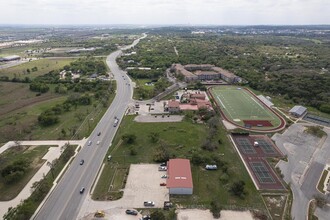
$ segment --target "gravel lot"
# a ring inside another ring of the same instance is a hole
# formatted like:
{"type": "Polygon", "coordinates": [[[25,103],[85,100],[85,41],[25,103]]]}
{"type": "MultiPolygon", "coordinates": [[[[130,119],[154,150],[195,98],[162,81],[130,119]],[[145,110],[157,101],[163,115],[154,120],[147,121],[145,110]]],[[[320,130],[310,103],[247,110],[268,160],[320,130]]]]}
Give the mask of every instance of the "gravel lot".
{"type": "Polygon", "coordinates": [[[160,183],[166,181],[160,177],[167,172],[162,171],[158,171],[158,164],[131,164],[130,169],[125,189],[124,190],[124,194],[122,199],[115,201],[93,201],[88,195],[86,199],[83,204],[77,219],[93,219],[93,214],[97,210],[104,210],[106,214],[106,219],[115,219],[122,220],[139,219],[138,216],[130,216],[125,214],[125,209],[134,209],[145,208],[143,204],[144,201],[155,201],[155,208],[162,208],[165,201],[169,201],[169,190],[164,186],[160,186],[160,183]]]}
{"type": "MultiPolygon", "coordinates": [[[[215,218],[213,218],[212,213],[208,210],[188,209],[178,210],[178,220],[215,220],[215,218]]],[[[222,212],[221,210],[221,215],[220,220],[253,220],[253,218],[250,212],[248,211],[240,212],[242,211],[229,211],[223,210],[222,212]]]]}

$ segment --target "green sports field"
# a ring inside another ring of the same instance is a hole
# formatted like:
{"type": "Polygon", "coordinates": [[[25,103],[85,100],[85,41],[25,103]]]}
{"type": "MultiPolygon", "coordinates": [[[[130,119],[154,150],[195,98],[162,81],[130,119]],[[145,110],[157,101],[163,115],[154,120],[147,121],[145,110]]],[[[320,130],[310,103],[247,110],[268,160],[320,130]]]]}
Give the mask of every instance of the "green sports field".
{"type": "Polygon", "coordinates": [[[257,121],[261,120],[268,121],[273,125],[270,127],[262,127],[258,129],[271,129],[280,126],[281,122],[280,118],[265,106],[253,95],[248,91],[240,87],[234,86],[218,86],[212,88],[211,92],[214,98],[221,110],[228,120],[232,122],[241,126],[245,126],[243,120],[248,120],[257,121]]]}

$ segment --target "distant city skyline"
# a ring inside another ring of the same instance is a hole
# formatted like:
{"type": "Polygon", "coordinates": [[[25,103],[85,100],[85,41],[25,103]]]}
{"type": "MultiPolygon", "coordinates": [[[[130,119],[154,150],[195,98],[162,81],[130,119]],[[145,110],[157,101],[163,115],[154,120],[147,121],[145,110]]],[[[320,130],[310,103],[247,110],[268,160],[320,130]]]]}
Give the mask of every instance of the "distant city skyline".
{"type": "Polygon", "coordinates": [[[0,24],[39,24],[43,25],[54,24],[62,24],[66,25],[73,24],[124,24],[149,25],[153,24],[166,25],[176,24],[189,25],[297,25],[330,24],[330,0],[217,0],[31,0],[27,1],[15,0],[0,0],[0,4],[2,9],[0,15],[0,24]]]}

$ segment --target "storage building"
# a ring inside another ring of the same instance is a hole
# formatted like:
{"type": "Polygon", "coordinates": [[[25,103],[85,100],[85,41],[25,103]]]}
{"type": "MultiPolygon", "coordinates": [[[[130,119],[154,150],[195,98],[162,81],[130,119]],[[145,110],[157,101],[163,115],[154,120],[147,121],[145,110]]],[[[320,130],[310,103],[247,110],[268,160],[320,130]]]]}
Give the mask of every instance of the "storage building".
{"type": "Polygon", "coordinates": [[[191,195],[193,192],[193,184],[191,170],[190,161],[187,159],[170,159],[168,162],[168,168],[167,173],[168,171],[167,188],[169,189],[169,193],[171,194],[184,195],[191,195]]]}

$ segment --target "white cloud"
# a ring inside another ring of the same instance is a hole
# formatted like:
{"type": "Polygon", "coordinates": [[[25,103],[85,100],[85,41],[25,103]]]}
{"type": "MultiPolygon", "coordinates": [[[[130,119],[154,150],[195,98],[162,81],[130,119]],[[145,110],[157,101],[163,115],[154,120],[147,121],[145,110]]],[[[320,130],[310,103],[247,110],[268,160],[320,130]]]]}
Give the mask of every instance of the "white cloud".
{"type": "Polygon", "coordinates": [[[236,24],[330,24],[330,17],[328,14],[330,10],[330,0],[31,0],[27,1],[15,0],[0,0],[2,10],[0,14],[0,23],[5,24],[13,24],[17,23],[28,24],[217,24],[221,25],[236,24]]]}

